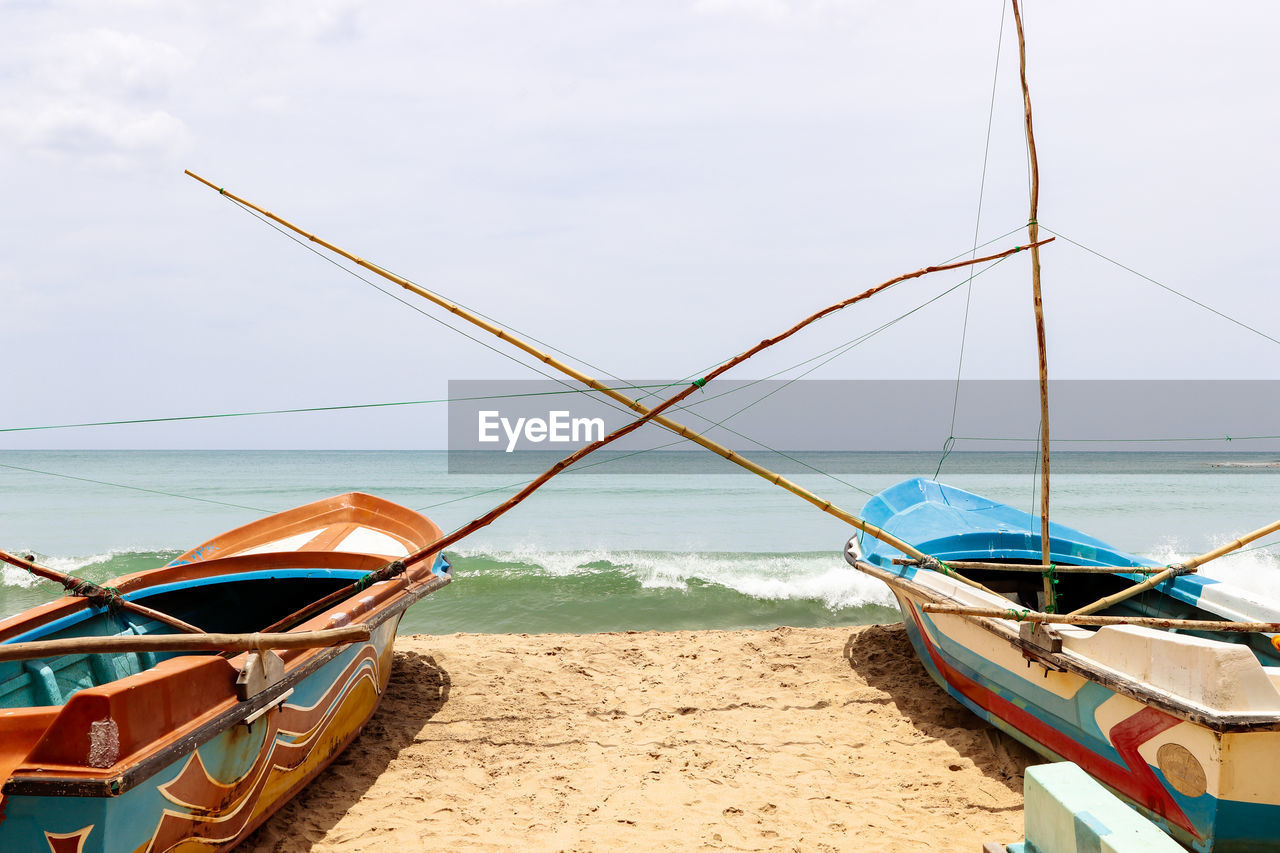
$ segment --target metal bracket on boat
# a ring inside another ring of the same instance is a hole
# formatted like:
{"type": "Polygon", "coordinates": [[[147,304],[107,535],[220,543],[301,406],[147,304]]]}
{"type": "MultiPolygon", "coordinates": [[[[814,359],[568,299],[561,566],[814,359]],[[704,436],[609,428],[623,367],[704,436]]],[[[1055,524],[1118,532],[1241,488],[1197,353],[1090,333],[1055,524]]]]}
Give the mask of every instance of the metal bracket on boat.
{"type": "Polygon", "coordinates": [[[1014,642],[1021,650],[1024,657],[1029,661],[1033,660],[1049,670],[1061,672],[1066,668],[1056,661],[1052,656],[1061,652],[1063,643],[1061,635],[1054,629],[1043,623],[1034,623],[1024,622],[1019,625],[1019,638],[1014,642]]]}
{"type": "Polygon", "coordinates": [[[284,703],[294,692],[295,688],[289,688],[270,704],[263,707],[254,712],[241,721],[242,724],[251,728],[252,724],[270,711],[282,707],[284,703]]]}
{"type": "Polygon", "coordinates": [[[852,563],[862,559],[864,555],[860,540],[861,533],[853,535],[847,542],[845,548],[846,560],[852,563]]]}
{"type": "Polygon", "coordinates": [[[236,684],[237,696],[243,702],[284,679],[284,661],[272,650],[259,650],[249,654],[246,662],[237,675],[236,684]]]}

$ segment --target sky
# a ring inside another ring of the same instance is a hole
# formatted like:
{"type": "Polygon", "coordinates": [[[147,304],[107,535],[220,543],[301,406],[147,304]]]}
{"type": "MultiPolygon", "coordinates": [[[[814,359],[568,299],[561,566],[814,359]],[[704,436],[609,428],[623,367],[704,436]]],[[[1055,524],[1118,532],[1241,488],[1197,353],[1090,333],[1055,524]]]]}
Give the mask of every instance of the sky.
{"type": "MultiPolygon", "coordinates": [[[[1028,182],[1012,15],[998,1],[869,3],[856,0],[655,0],[643,3],[480,0],[464,3],[177,0],[0,0],[0,207],[1,427],[443,398],[450,379],[537,379],[538,374],[379,293],[182,174],[188,168],[318,235],[619,377],[682,377],[703,370],[827,305],[896,275],[971,252],[976,240],[998,250],[1025,238],[1028,182]]],[[[1272,302],[1280,74],[1271,41],[1280,11],[1265,3],[1028,3],[1025,17],[1041,181],[1040,224],[1278,339],[1280,327],[1272,302]]],[[[1280,379],[1280,346],[1061,239],[1042,251],[1050,374],[1069,379],[1280,379]]],[[[1019,254],[813,372],[811,379],[998,379],[1036,375],[1028,258],[1019,254]]],[[[366,411],[0,434],[0,448],[431,448],[445,446],[445,408],[429,405],[366,411]]],[[[951,272],[909,282],[835,316],[732,372],[734,378],[763,377],[868,333],[966,280],[951,272]]]]}

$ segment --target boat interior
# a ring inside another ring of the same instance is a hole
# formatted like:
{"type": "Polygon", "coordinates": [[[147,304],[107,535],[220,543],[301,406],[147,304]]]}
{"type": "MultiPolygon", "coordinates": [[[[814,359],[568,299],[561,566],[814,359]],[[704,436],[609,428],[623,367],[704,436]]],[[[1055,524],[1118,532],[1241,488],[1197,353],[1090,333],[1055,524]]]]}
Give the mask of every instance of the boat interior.
{"type": "MultiPolygon", "coordinates": [[[[1175,594],[1164,591],[1165,583],[1098,611],[1094,615],[1113,617],[1140,617],[1213,621],[1228,621],[1242,617],[1264,621],[1275,621],[1276,614],[1259,612],[1223,614],[1191,602],[1179,587],[1186,584],[1185,580],[1174,584],[1175,594]]],[[[1145,576],[1104,573],[1075,574],[1065,573],[1057,575],[1058,598],[1056,612],[1069,613],[1106,597],[1128,590],[1143,580],[1145,576]]],[[[1046,604],[1042,574],[1035,572],[1006,572],[997,570],[965,569],[964,575],[1009,599],[1016,606],[1030,610],[1044,610],[1046,604]]],[[[1170,633],[1182,634],[1247,646],[1264,666],[1280,666],[1280,655],[1266,634],[1225,631],[1170,629],[1170,633]]],[[[1031,560],[1001,559],[1002,563],[1023,564],[1039,563],[1031,560]]],[[[1087,630],[1097,630],[1086,626],[1078,626],[1087,630]]]]}
{"type": "MultiPolygon", "coordinates": [[[[197,585],[163,585],[129,594],[129,599],[174,616],[209,633],[249,633],[263,629],[352,582],[361,575],[355,571],[331,571],[319,576],[308,568],[292,578],[278,571],[266,577],[212,577],[197,585]]],[[[159,661],[186,654],[211,654],[207,652],[131,652],[103,654],[73,654],[50,658],[0,662],[0,709],[55,706],[63,704],[79,690],[107,684],[154,667],[159,661]]],[[[26,641],[70,638],[168,634],[177,633],[171,626],[127,611],[95,611],[80,602],[69,602],[69,612],[8,641],[26,641]]]]}

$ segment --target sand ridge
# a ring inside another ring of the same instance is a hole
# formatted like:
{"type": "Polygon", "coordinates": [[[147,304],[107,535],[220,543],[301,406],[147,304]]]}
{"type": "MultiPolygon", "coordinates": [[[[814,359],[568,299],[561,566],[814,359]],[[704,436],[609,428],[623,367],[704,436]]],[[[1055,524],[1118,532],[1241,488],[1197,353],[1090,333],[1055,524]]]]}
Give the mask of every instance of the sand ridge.
{"type": "Polygon", "coordinates": [[[915,658],[901,625],[847,628],[621,633],[585,635],[465,635],[400,637],[397,642],[395,669],[381,707],[364,732],[328,770],[239,847],[253,853],[345,851],[846,850],[980,850],[983,841],[1021,838],[1022,770],[1037,758],[968,712],[933,683],[915,658]]]}

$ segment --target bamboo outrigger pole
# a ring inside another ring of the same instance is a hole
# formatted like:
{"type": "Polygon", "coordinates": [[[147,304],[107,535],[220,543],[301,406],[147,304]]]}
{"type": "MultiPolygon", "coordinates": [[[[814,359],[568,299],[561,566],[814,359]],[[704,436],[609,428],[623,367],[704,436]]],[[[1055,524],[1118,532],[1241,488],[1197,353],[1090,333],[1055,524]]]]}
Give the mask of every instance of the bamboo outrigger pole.
{"type": "Polygon", "coordinates": [[[328,647],[369,641],[370,627],[360,624],[338,628],[297,633],[199,634],[183,635],[104,636],[76,637],[18,643],[0,644],[0,661],[24,660],[56,657],[61,655],[169,651],[252,651],[268,649],[291,649],[328,647]]]}
{"type": "MultiPolygon", "coordinates": [[[[1060,574],[1109,574],[1124,573],[1154,575],[1165,570],[1160,567],[1095,566],[1058,565],[1052,564],[1022,564],[961,560],[948,560],[947,565],[952,568],[962,570],[969,569],[1019,573],[1032,573],[1043,574],[1050,571],[1060,574]]],[[[910,559],[896,558],[892,561],[896,565],[920,566],[922,561],[910,559]]]]}
{"type": "MultiPolygon", "coordinates": [[[[1038,164],[1032,124],[1032,109],[1026,71],[1026,56],[1024,30],[1017,0],[1011,0],[1018,34],[1020,65],[1020,78],[1024,104],[1026,136],[1030,167],[1030,204],[1028,230],[1031,253],[1033,299],[1037,338],[1041,421],[1040,426],[1041,466],[1041,522],[1042,562],[1049,565],[1052,561],[1049,528],[1050,478],[1050,429],[1048,401],[1046,339],[1041,288],[1041,268],[1037,243],[1038,233],[1038,164]]],[[[1055,596],[1050,579],[1046,577],[1044,581],[1046,608],[1056,609],[1055,596]]]]}
{"type": "MultiPolygon", "coordinates": [[[[602,382],[565,363],[491,322],[440,296],[304,230],[277,215],[246,200],[188,170],[186,174],[234,201],[260,214],[352,262],[426,299],[518,348],[568,376],[626,406],[643,417],[654,411],[602,382]]],[[[826,512],[905,553],[933,565],[936,561],[914,547],[797,484],[679,423],[658,413],[651,418],[656,423],[779,486],[826,512]]],[[[784,339],[821,318],[901,282],[935,272],[959,268],[1000,259],[1029,247],[1019,246],[993,255],[924,268],[898,276],[855,296],[819,311],[777,337],[761,342],[750,354],[784,339]]],[[[432,545],[430,550],[433,554],[444,546],[432,545]]],[[[1052,242],[1052,237],[1037,244],[1052,242]]],[[[730,364],[739,363],[741,356],[730,364]]]]}
{"type": "MultiPolygon", "coordinates": [[[[581,448],[558,462],[502,504],[438,541],[404,558],[405,563],[420,561],[459,541],[488,524],[526,498],[554,476],[580,459],[635,430],[647,422],[662,420],[662,413],[731,369],[762,351],[783,341],[819,319],[848,305],[866,298],[906,278],[916,277],[946,267],[932,267],[898,277],[812,314],[777,336],[766,339],[720,365],[682,390],[651,409],[635,404],[645,410],[642,415],[608,435],[581,448]]],[[[907,543],[842,510],[838,511],[851,518],[855,525],[900,550],[917,555],[932,568],[940,568],[968,585],[990,592],[986,587],[953,572],[907,543]]],[[[1016,247],[1001,254],[1006,255],[1019,251],[1023,247],[1016,247]]],[[[704,438],[682,427],[690,437],[704,438]]],[[[770,472],[777,482],[785,482],[781,476],[770,472]]],[[[824,500],[828,512],[837,508],[824,500]]]]}
{"type": "Polygon", "coordinates": [[[1204,564],[1234,551],[1273,532],[1280,531],[1280,520],[1277,520],[1231,542],[1191,559],[1181,562],[1180,567],[1189,570],[1193,570],[1204,564]]]}
{"type": "Polygon", "coordinates": [[[943,615],[996,618],[1020,622],[1094,626],[1129,625],[1167,629],[1248,633],[1280,633],[1280,622],[1254,622],[1199,620],[1152,617],[1122,617],[1045,613],[1014,608],[1004,609],[925,603],[920,608],[925,612],[943,615]]]}
{"type": "Polygon", "coordinates": [[[1204,564],[1234,551],[1254,541],[1280,529],[1280,519],[1231,542],[1198,556],[1171,566],[1128,589],[1101,599],[1074,611],[1069,615],[1078,616],[1092,614],[1146,591],[1176,576],[1193,572],[1204,564]]]}
{"type": "Polygon", "coordinates": [[[60,583],[70,594],[85,597],[95,607],[117,607],[162,623],[188,634],[202,634],[201,629],[163,612],[128,600],[115,591],[36,563],[32,560],[24,559],[0,550],[0,560],[44,579],[60,583]]]}

